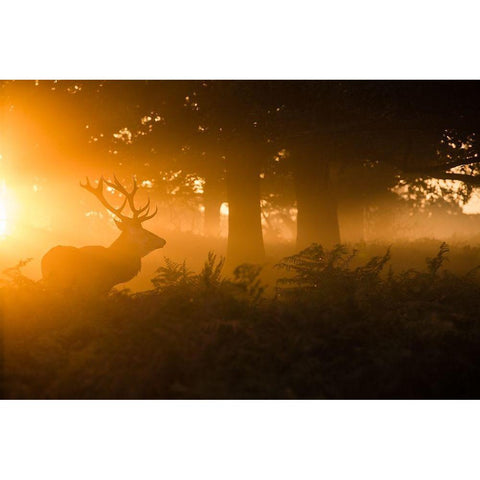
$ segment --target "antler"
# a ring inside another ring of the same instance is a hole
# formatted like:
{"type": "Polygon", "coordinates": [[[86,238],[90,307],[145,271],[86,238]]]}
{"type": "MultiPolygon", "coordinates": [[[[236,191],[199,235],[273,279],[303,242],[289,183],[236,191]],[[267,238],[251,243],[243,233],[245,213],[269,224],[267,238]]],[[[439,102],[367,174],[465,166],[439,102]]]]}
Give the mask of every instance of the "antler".
{"type": "Polygon", "coordinates": [[[151,214],[149,214],[150,206],[150,198],[143,207],[136,209],[134,202],[134,197],[138,189],[137,181],[133,177],[133,186],[130,192],[120,183],[116,176],[114,176],[114,182],[107,181],[102,176],[100,179],[96,188],[90,184],[88,177],[86,179],[86,184],[79,183],[81,184],[79,185],[95,195],[106,208],[123,221],[134,220],[140,223],[142,223],[154,217],[158,210],[155,206],[155,211],[151,214]],[[122,204],[118,209],[108,203],[103,194],[103,183],[119,192],[124,196],[124,200],[122,204]],[[127,201],[130,209],[132,211],[133,217],[128,217],[121,212],[125,208],[127,201]]]}

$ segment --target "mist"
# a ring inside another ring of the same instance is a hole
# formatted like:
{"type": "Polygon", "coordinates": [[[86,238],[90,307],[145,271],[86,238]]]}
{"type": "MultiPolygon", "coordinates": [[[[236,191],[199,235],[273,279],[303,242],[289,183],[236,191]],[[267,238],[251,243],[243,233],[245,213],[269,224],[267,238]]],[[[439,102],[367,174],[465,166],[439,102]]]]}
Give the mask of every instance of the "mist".
{"type": "MultiPolygon", "coordinates": [[[[141,273],[123,286],[134,290],[149,289],[149,278],[165,256],[197,266],[210,250],[226,256],[232,266],[243,261],[258,261],[269,265],[311,243],[361,245],[372,242],[387,245],[424,239],[463,243],[478,241],[480,204],[473,189],[460,179],[448,180],[409,172],[411,164],[427,165],[443,161],[435,158],[434,143],[428,158],[425,151],[434,136],[424,131],[437,129],[437,147],[455,123],[448,119],[443,130],[436,125],[418,126],[420,133],[406,134],[404,122],[417,111],[398,111],[397,99],[416,95],[415,88],[437,95],[458,90],[457,85],[422,82],[344,82],[348,93],[341,93],[340,82],[234,82],[20,81],[2,83],[3,110],[1,147],[2,225],[0,269],[11,267],[21,259],[32,258],[24,273],[36,280],[41,278],[40,259],[54,245],[110,245],[119,235],[113,218],[95,198],[80,188],[80,180],[119,177],[128,185],[137,178],[141,201],[149,197],[160,213],[148,223],[148,229],[168,240],[166,246],[143,259],[141,273]],[[389,105],[367,105],[368,122],[356,119],[363,102],[370,102],[376,91],[392,93],[389,105]],[[371,131],[385,110],[395,110],[398,132],[371,131]],[[418,157],[399,158],[405,135],[418,144],[418,157]],[[335,111],[331,95],[343,95],[345,113],[335,111]],[[308,95],[318,103],[313,111],[308,95]],[[345,130],[330,133],[325,127],[345,130]],[[366,98],[353,99],[349,96],[361,94],[366,98]],[[354,133],[346,138],[349,126],[354,133]]],[[[448,141],[453,147],[462,134],[458,133],[448,141]]],[[[464,86],[471,93],[476,84],[464,86]]]]}

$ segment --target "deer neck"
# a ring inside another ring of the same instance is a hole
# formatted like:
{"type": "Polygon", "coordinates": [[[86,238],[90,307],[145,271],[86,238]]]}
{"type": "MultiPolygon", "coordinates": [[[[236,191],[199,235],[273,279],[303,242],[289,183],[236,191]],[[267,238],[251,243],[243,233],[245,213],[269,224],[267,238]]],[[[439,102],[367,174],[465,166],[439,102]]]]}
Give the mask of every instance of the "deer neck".
{"type": "Polygon", "coordinates": [[[133,259],[139,259],[145,255],[141,252],[137,241],[129,234],[125,232],[122,232],[119,237],[115,240],[109,248],[112,252],[116,253],[126,258],[133,259]]]}
{"type": "Polygon", "coordinates": [[[109,253],[108,256],[114,277],[116,282],[119,283],[128,281],[137,275],[141,268],[141,255],[139,254],[137,245],[129,235],[124,232],[122,232],[120,236],[113,242],[111,246],[106,249],[109,253]]]}

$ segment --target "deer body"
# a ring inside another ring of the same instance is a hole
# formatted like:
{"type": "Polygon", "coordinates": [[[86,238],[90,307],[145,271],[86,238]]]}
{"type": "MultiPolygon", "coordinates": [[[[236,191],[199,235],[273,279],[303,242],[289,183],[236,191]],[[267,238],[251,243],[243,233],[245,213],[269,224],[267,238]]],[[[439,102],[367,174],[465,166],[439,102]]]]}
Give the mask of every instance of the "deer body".
{"type": "Polygon", "coordinates": [[[121,208],[116,209],[106,202],[103,196],[103,177],[96,188],[92,187],[87,180],[87,184],[82,186],[96,195],[105,206],[121,220],[115,222],[122,233],[113,243],[110,247],[96,246],[75,247],[71,246],[57,246],[48,251],[42,259],[41,266],[44,283],[48,286],[57,289],[80,292],[101,293],[106,293],[116,284],[127,282],[138,274],[141,268],[141,258],[153,251],[164,246],[166,241],[162,238],[144,229],[141,223],[156,215],[156,210],[152,215],[148,215],[149,201],[144,208],[136,209],[133,202],[133,197],[137,189],[135,181],[132,192],[127,192],[115,178],[115,183],[105,182],[117,190],[125,196],[125,200],[121,208]],[[127,200],[133,213],[133,218],[126,217],[122,212],[127,200]],[[146,214],[140,215],[146,210],[146,214]]]}

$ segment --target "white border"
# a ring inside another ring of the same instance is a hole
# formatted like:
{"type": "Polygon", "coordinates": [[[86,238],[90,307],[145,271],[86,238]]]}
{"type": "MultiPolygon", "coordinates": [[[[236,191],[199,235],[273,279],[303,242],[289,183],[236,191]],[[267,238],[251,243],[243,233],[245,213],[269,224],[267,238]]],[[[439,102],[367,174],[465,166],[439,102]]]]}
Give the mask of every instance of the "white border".
{"type": "Polygon", "coordinates": [[[477,437],[480,425],[477,402],[441,401],[434,402],[414,401],[257,401],[205,401],[201,402],[145,401],[52,401],[26,402],[3,402],[0,408],[2,469],[7,479],[158,479],[293,479],[387,479],[391,480],[420,479],[477,479],[479,474],[477,437]]]}
{"type": "Polygon", "coordinates": [[[101,78],[152,79],[249,79],[446,79],[479,78],[478,45],[478,2],[471,0],[444,1],[406,0],[399,2],[380,0],[347,1],[281,0],[246,0],[240,1],[210,0],[197,1],[119,0],[84,0],[75,2],[62,0],[24,1],[4,1],[0,8],[1,78],[76,79],[101,78]]]}

